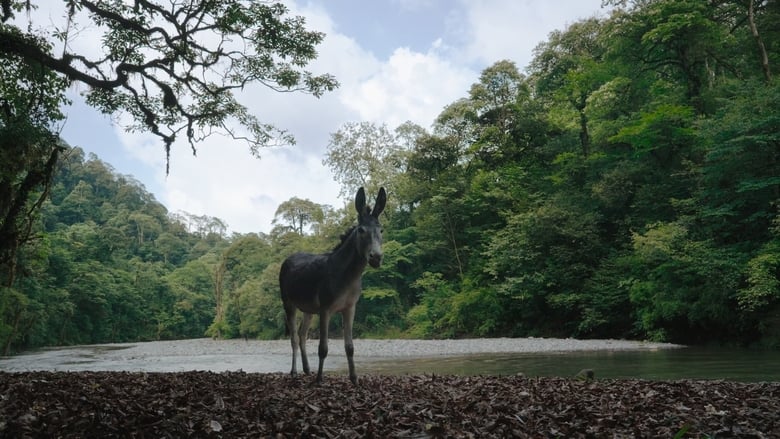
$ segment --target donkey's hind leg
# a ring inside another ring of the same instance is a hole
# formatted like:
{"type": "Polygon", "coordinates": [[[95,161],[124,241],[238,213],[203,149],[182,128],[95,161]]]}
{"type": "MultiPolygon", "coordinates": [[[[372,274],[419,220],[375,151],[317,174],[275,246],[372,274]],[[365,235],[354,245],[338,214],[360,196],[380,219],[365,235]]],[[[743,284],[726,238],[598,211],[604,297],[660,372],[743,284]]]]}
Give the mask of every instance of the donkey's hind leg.
{"type": "Polygon", "coordinates": [[[328,328],[330,317],[329,311],[323,307],[319,313],[319,325],[320,329],[319,336],[319,343],[318,350],[319,364],[316,383],[320,385],[323,381],[323,372],[324,362],[328,353],[328,328]]]}
{"type": "Polygon", "coordinates": [[[292,352],[292,357],[291,376],[295,376],[297,373],[297,368],[296,363],[299,340],[298,339],[298,334],[296,328],[296,319],[297,309],[292,305],[284,304],[286,325],[290,336],[292,352]]]}
{"type": "Polygon", "coordinates": [[[306,346],[308,335],[309,328],[312,320],[313,314],[303,313],[303,317],[298,333],[298,337],[301,355],[301,359],[302,363],[303,371],[306,375],[310,373],[310,369],[307,355],[306,346]]]}

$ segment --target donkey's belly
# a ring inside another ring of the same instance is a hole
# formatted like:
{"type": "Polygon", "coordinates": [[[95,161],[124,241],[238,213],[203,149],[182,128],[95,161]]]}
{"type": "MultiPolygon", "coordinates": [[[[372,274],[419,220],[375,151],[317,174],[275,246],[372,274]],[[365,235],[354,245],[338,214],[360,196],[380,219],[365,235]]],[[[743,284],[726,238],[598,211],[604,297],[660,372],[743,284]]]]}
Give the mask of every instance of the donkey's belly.
{"type": "Polygon", "coordinates": [[[314,314],[318,314],[320,307],[318,302],[296,302],[296,307],[300,310],[305,313],[314,314]]]}
{"type": "Polygon", "coordinates": [[[329,313],[334,313],[341,312],[347,309],[354,307],[358,300],[361,294],[361,289],[359,285],[357,286],[353,285],[334,294],[324,294],[320,299],[322,306],[326,307],[329,313]]]}

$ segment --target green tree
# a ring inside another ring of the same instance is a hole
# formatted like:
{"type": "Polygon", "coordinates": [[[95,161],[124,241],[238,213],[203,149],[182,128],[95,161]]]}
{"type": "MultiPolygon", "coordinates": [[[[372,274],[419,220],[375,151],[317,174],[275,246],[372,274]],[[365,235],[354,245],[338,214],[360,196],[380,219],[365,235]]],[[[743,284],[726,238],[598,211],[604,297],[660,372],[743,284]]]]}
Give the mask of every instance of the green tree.
{"type": "Polygon", "coordinates": [[[26,109],[12,108],[7,101],[0,100],[3,108],[0,112],[0,162],[9,164],[1,166],[0,177],[0,344],[4,356],[10,354],[13,344],[28,338],[30,329],[52,309],[45,309],[46,302],[42,303],[27,293],[29,289],[34,292],[41,292],[36,282],[26,282],[18,278],[17,273],[41,274],[41,270],[30,267],[45,257],[33,250],[26,253],[24,246],[29,245],[37,235],[36,220],[49,191],[54,165],[63,148],[47,129],[27,119],[27,114],[17,116],[14,112],[26,109]]]}
{"type": "MultiPolygon", "coordinates": [[[[329,163],[350,195],[357,185],[390,187],[395,208],[385,221],[384,264],[363,277],[365,294],[354,323],[362,335],[441,337],[525,335],[655,339],[687,343],[757,343],[777,347],[780,304],[778,138],[778,89],[771,74],[780,55],[776,43],[777,2],[652,0],[609,2],[619,7],[608,19],[587,19],[555,32],[536,51],[526,78],[511,62],[500,61],[486,69],[464,98],[449,104],[434,122],[431,134],[409,122],[392,131],[378,124],[350,123],[332,137],[329,163]]],[[[353,222],[352,209],[322,207],[322,217],[281,205],[276,226],[269,234],[227,236],[225,223],[214,217],[168,212],[134,178],[119,175],[96,158],[63,146],[58,172],[28,241],[15,255],[25,274],[2,292],[0,337],[5,348],[76,342],[200,336],[206,331],[224,336],[279,337],[284,329],[278,286],[279,264],[294,251],[326,252],[353,222]]]]}
{"type": "MultiPolygon", "coordinates": [[[[408,143],[407,137],[408,130],[402,130],[400,139],[384,125],[378,125],[368,122],[344,124],[336,133],[332,133],[327,149],[326,157],[322,162],[334,172],[334,177],[341,185],[340,195],[350,197],[358,187],[364,187],[368,193],[376,193],[380,187],[385,187],[392,194],[392,185],[396,178],[403,169],[406,151],[404,145],[408,143]]],[[[386,211],[392,212],[393,208],[386,211]]]]}
{"type": "Polygon", "coordinates": [[[106,114],[125,113],[134,120],[129,129],[149,131],[162,139],[168,158],[173,142],[182,135],[194,149],[197,141],[211,134],[213,128],[220,128],[233,137],[246,140],[253,150],[277,141],[294,142],[289,134],[257,119],[236,98],[235,92],[252,83],[258,83],[279,91],[302,91],[318,96],[338,86],[331,75],[315,75],[303,68],[316,57],[316,45],[321,42],[324,34],[306,30],[303,17],[287,17],[288,11],[282,4],[256,1],[192,2],[176,1],[164,6],[151,2],[140,2],[132,5],[108,1],[72,1],[62,5],[62,13],[68,17],[65,26],[46,35],[62,44],[63,51],[57,56],[41,40],[34,38],[36,28],[29,22],[29,32],[24,32],[11,20],[21,11],[38,6],[35,2],[4,0],[0,41],[1,52],[26,64],[39,66],[61,78],[82,83],[88,87],[85,93],[88,103],[106,114]],[[71,52],[69,43],[85,25],[100,34],[102,52],[97,55],[71,52]],[[229,120],[237,121],[246,128],[240,132],[229,124],[229,120]]]}
{"type": "Polygon", "coordinates": [[[634,246],[635,270],[631,273],[635,281],[631,286],[631,299],[636,305],[640,330],[649,338],[659,340],[672,340],[690,343],[702,342],[712,338],[726,340],[739,335],[740,326],[735,312],[735,295],[740,282],[740,271],[743,255],[714,247],[710,242],[691,240],[687,228],[678,223],[655,224],[646,233],[634,235],[634,246]]]}
{"type": "Polygon", "coordinates": [[[578,204],[571,204],[573,200],[560,197],[548,200],[538,207],[508,219],[507,227],[496,233],[487,251],[489,255],[485,268],[496,282],[495,287],[507,306],[521,316],[517,321],[514,333],[537,335],[539,330],[549,334],[564,330],[559,335],[571,333],[578,323],[583,302],[582,285],[590,278],[593,268],[604,253],[598,226],[599,216],[578,204]]]}
{"type": "MultiPolygon", "coordinates": [[[[306,30],[302,17],[289,17],[287,8],[276,2],[174,2],[164,6],[148,1],[131,5],[113,1],[71,1],[60,5],[67,24],[52,31],[24,22],[23,13],[39,6],[36,2],[3,0],[0,12],[0,164],[0,282],[3,287],[0,305],[20,310],[36,303],[20,299],[24,293],[15,288],[20,247],[35,236],[35,219],[48,195],[58,160],[66,148],[57,138],[55,123],[63,118],[60,108],[67,103],[63,90],[75,81],[86,86],[86,102],[103,113],[128,116],[130,130],[148,131],[161,139],[168,159],[172,144],[179,138],[186,139],[194,151],[196,143],[217,130],[248,142],[254,155],[263,146],[279,142],[291,143],[295,140],[284,130],[258,120],[236,97],[235,92],[254,82],[278,91],[299,91],[319,96],[339,85],[331,75],[314,75],[305,68],[316,56],[316,48],[324,34],[306,30]],[[85,25],[99,34],[99,54],[72,53],[70,43],[85,25]]],[[[77,189],[64,209],[71,214],[66,223],[84,220],[104,222],[83,208],[100,209],[100,204],[82,204],[100,197],[132,212],[135,219],[135,233],[144,258],[154,257],[153,239],[160,235],[166,211],[157,204],[149,204],[151,197],[140,184],[111,187],[105,167],[91,159],[105,193],[87,193],[86,186],[77,189]],[[144,204],[147,212],[134,212],[144,204]]],[[[226,227],[212,222],[206,230],[214,243],[223,238],[226,227]]],[[[6,332],[8,319],[3,319],[0,332],[8,334],[6,347],[15,337],[16,328],[6,332]]],[[[66,175],[62,187],[79,180],[77,175],[66,175]]],[[[94,325],[84,325],[78,330],[102,332],[94,325]]],[[[170,321],[168,310],[160,312],[160,320],[170,321]]],[[[21,313],[12,311],[9,318],[14,322],[21,313]]]]}
{"type": "Polygon", "coordinates": [[[305,234],[306,228],[309,224],[324,222],[324,210],[322,206],[307,199],[302,199],[294,197],[279,205],[276,211],[272,224],[278,224],[283,221],[289,229],[302,236],[305,234]]]}
{"type": "Polygon", "coordinates": [[[776,84],[767,85],[752,82],[737,86],[734,94],[713,117],[702,122],[702,134],[708,143],[702,169],[703,187],[700,196],[703,207],[703,220],[719,242],[728,244],[749,243],[760,245],[770,240],[772,223],[777,213],[777,204],[780,199],[780,135],[775,127],[780,121],[775,104],[780,97],[780,87],[776,84]]]}
{"type": "MultiPolygon", "coordinates": [[[[505,161],[513,159],[521,145],[515,137],[520,119],[520,103],[530,98],[530,89],[524,75],[519,72],[513,62],[502,60],[485,69],[480,76],[479,81],[470,87],[468,100],[463,103],[465,112],[459,116],[467,118],[456,125],[470,127],[473,140],[466,151],[476,156],[486,166],[496,166],[505,161]],[[473,124],[468,123],[473,120],[473,124]]],[[[453,122],[452,117],[457,115],[446,110],[439,118],[439,123],[449,119],[449,124],[453,122]]],[[[441,128],[436,130],[442,132],[441,128]]]]}
{"type": "MultiPolygon", "coordinates": [[[[712,77],[724,70],[735,71],[736,59],[720,54],[739,53],[734,49],[735,37],[731,31],[737,19],[733,14],[733,2],[709,2],[705,0],[659,0],[647,2],[634,2],[630,9],[617,11],[612,20],[617,29],[609,35],[615,38],[612,44],[612,50],[619,51],[627,66],[633,64],[635,73],[640,76],[650,73],[654,78],[669,78],[669,85],[682,91],[681,100],[669,103],[690,105],[699,113],[708,111],[708,99],[705,92],[713,85],[712,77]]],[[[662,79],[654,85],[661,85],[662,79]]]]}
{"type": "Polygon", "coordinates": [[[243,315],[239,329],[239,333],[247,337],[251,336],[266,339],[277,339],[283,336],[285,332],[284,313],[279,295],[278,278],[281,263],[272,263],[250,280],[246,282],[240,287],[243,291],[239,292],[240,301],[237,305],[243,310],[243,315]]]}
{"type": "Polygon", "coordinates": [[[213,276],[215,261],[211,261],[210,255],[189,261],[166,275],[166,280],[175,299],[174,312],[181,317],[178,322],[175,332],[181,337],[197,338],[203,335],[214,317],[214,281],[213,276]]]}
{"type": "Polygon", "coordinates": [[[608,78],[606,68],[601,64],[605,49],[602,43],[602,22],[594,18],[576,22],[563,31],[555,31],[550,34],[549,40],[536,47],[531,67],[536,91],[548,101],[552,112],[556,113],[558,122],[568,129],[577,130],[582,154],[586,156],[590,154],[592,149],[592,138],[587,109],[591,95],[602,86],[608,78]]]}
{"type": "Polygon", "coordinates": [[[130,341],[201,336],[213,319],[214,307],[212,274],[226,243],[218,234],[191,234],[179,223],[170,219],[165,209],[134,180],[118,176],[95,157],[86,158],[80,149],[65,149],[54,180],[55,196],[42,204],[41,219],[34,224],[35,238],[19,249],[16,259],[24,274],[17,277],[13,288],[4,289],[0,304],[0,345],[7,353],[20,348],[46,345],[130,341]],[[143,239],[139,240],[139,225],[143,227],[143,239]],[[115,194],[126,194],[118,201],[115,194]]]}
{"type": "MultiPolygon", "coordinates": [[[[763,247],[746,263],[743,275],[747,281],[745,286],[737,291],[736,299],[740,310],[751,325],[755,329],[763,344],[774,347],[780,346],[780,319],[778,319],[778,309],[780,309],[780,259],[780,243],[778,226],[775,226],[775,238],[763,247]]],[[[780,220],[775,220],[776,224],[780,224],[780,220]]]]}
{"type": "Polygon", "coordinates": [[[385,240],[383,244],[383,260],[382,265],[379,269],[367,271],[363,278],[363,293],[360,305],[357,310],[355,321],[356,333],[362,336],[369,334],[397,334],[404,328],[405,308],[410,303],[407,278],[404,273],[409,272],[418,248],[413,244],[403,244],[394,240],[385,240]]]}
{"type": "Polygon", "coordinates": [[[214,288],[215,310],[214,321],[207,331],[207,335],[214,337],[230,337],[240,334],[244,336],[250,335],[240,331],[252,326],[244,323],[245,312],[251,308],[243,294],[254,294],[256,290],[257,279],[269,264],[271,255],[269,243],[256,234],[243,235],[231,244],[223,253],[219,264],[216,268],[214,278],[214,288]]]}
{"type": "MultiPolygon", "coordinates": [[[[32,236],[34,222],[40,207],[48,195],[57,160],[65,149],[53,133],[55,124],[63,118],[59,107],[67,102],[64,93],[67,83],[61,78],[36,63],[27,63],[23,57],[0,50],[0,270],[0,285],[11,288],[16,278],[17,252],[32,236]]],[[[48,50],[47,42],[33,36],[28,36],[31,43],[48,50]]],[[[19,37],[20,32],[3,24],[0,31],[19,37]]]]}

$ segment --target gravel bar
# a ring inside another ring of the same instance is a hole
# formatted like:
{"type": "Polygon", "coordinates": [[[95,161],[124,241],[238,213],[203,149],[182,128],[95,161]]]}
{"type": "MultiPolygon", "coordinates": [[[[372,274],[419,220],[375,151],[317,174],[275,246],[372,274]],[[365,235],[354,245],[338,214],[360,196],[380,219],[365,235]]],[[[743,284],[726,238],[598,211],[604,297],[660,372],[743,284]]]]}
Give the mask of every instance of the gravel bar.
{"type": "MultiPolygon", "coordinates": [[[[289,370],[290,358],[290,340],[229,340],[191,339],[187,340],[89,345],[40,349],[0,359],[0,371],[15,372],[38,371],[115,371],[178,372],[193,370],[206,370],[216,372],[242,370],[248,372],[270,373],[289,370]]],[[[355,352],[361,364],[397,359],[456,357],[475,354],[497,354],[602,351],[647,351],[678,348],[683,346],[661,343],[620,340],[587,340],[540,338],[485,338],[449,340],[418,340],[396,339],[391,340],[355,339],[355,352]]],[[[332,338],[330,343],[332,354],[326,363],[326,370],[340,370],[346,367],[341,340],[332,338]]],[[[307,344],[310,357],[316,358],[318,340],[309,340],[307,344]]]]}

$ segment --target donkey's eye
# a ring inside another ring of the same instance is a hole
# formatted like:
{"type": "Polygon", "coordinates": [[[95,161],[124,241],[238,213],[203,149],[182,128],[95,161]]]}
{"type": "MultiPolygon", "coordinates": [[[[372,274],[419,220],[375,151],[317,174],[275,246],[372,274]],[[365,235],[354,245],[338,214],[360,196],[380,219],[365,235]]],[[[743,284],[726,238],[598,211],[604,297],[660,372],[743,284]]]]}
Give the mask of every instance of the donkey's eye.
{"type": "Polygon", "coordinates": [[[362,227],[358,227],[358,233],[363,234],[367,233],[365,228],[361,226],[362,227]]]}

